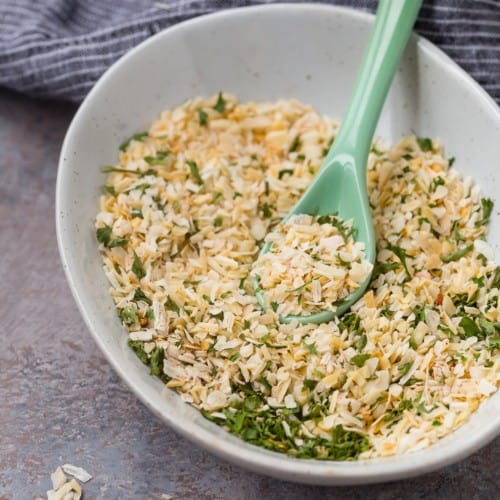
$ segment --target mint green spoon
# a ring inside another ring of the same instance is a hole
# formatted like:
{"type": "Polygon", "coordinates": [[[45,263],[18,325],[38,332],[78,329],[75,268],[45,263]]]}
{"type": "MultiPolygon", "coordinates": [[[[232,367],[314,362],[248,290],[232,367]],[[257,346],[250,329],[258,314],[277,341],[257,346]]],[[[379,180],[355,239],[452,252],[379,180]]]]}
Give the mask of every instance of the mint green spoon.
{"type": "MultiPolygon", "coordinates": [[[[375,22],[349,104],[338,134],[315,179],[292,210],[283,218],[284,223],[293,215],[300,214],[318,215],[337,214],[343,220],[353,220],[357,240],[365,244],[366,259],[374,265],[376,253],[375,236],[367,192],[366,173],[367,160],[376,126],[390,86],[421,6],[423,0],[380,0],[375,22]]],[[[362,296],[370,281],[370,276],[354,292],[345,297],[334,311],[324,311],[308,316],[284,315],[279,320],[285,324],[296,320],[300,323],[321,323],[331,321],[334,317],[343,313],[362,296]]],[[[254,289],[256,297],[261,307],[265,309],[265,301],[257,278],[254,278],[254,289]]],[[[271,244],[267,244],[262,248],[261,253],[267,252],[271,244]]]]}

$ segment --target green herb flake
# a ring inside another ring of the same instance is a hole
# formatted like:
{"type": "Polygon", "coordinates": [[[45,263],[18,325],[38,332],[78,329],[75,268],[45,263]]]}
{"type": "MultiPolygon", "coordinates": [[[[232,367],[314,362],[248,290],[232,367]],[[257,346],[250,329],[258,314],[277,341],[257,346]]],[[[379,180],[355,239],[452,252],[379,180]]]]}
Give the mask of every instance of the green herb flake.
{"type": "Polygon", "coordinates": [[[431,192],[435,192],[438,186],[442,186],[445,185],[445,179],[440,176],[438,176],[432,180],[431,185],[431,189],[430,187],[431,192]]]}
{"type": "Polygon", "coordinates": [[[360,354],[353,356],[350,360],[350,362],[358,367],[362,367],[369,358],[371,357],[370,354],[360,354]]]}
{"type": "Polygon", "coordinates": [[[130,170],[122,168],[109,165],[106,165],[101,167],[101,169],[100,169],[102,173],[123,173],[128,174],[139,175],[141,176],[145,174],[145,173],[137,169],[138,170],[130,170]]]}
{"type": "Polygon", "coordinates": [[[374,280],[380,276],[381,275],[397,269],[399,268],[400,264],[396,262],[392,262],[384,263],[377,262],[376,264],[375,262],[374,268],[372,274],[372,280],[374,280]]]}
{"type": "Polygon", "coordinates": [[[417,383],[421,382],[421,380],[417,378],[413,377],[409,378],[404,384],[405,387],[415,385],[417,383]]]}
{"type": "Polygon", "coordinates": [[[313,280],[311,280],[295,288],[290,290],[286,290],[286,293],[290,293],[288,294],[295,293],[301,291],[306,287],[311,284],[313,280]]]}
{"type": "Polygon", "coordinates": [[[152,300],[148,298],[144,292],[141,288],[136,288],[134,293],[133,300],[136,301],[142,301],[148,304],[148,305],[152,305],[152,300]]]}
{"type": "Polygon", "coordinates": [[[413,327],[417,326],[420,322],[424,322],[425,320],[425,305],[417,305],[412,312],[415,316],[415,318],[413,322],[413,327]]]}
{"type": "Polygon", "coordinates": [[[161,151],[158,151],[156,155],[157,156],[146,156],[144,157],[144,161],[150,165],[166,165],[168,154],[169,156],[170,152],[171,151],[165,150],[161,151]]]}
{"type": "Polygon", "coordinates": [[[279,304],[276,302],[272,302],[271,301],[270,306],[274,313],[275,312],[276,312],[278,308],[279,304]]]}
{"type": "Polygon", "coordinates": [[[221,227],[223,223],[223,216],[221,215],[217,215],[214,220],[213,223],[214,227],[221,227]]]}
{"type": "Polygon", "coordinates": [[[494,288],[500,288],[500,266],[495,267],[495,271],[492,280],[491,287],[494,288]]]}
{"type": "Polygon", "coordinates": [[[103,191],[106,193],[110,194],[110,195],[115,197],[117,195],[116,191],[114,187],[110,185],[104,185],[103,187],[103,191]]]}
{"type": "Polygon", "coordinates": [[[109,248],[122,247],[128,244],[128,239],[122,237],[118,237],[110,241],[109,246],[109,248]]]}
{"type": "Polygon", "coordinates": [[[271,218],[273,215],[273,210],[272,212],[273,206],[267,203],[264,203],[262,207],[262,211],[264,219],[265,218],[271,218]]]}
{"type": "Polygon", "coordinates": [[[317,222],[320,224],[330,224],[338,230],[340,234],[346,242],[350,236],[354,234],[354,229],[347,224],[342,220],[338,218],[334,213],[329,215],[324,215],[317,218],[317,222]]]}
{"type": "Polygon", "coordinates": [[[134,134],[123,142],[119,147],[120,151],[124,152],[132,141],[142,141],[149,135],[148,132],[141,132],[134,134]]]}
{"type": "Polygon", "coordinates": [[[405,250],[403,248],[393,245],[389,243],[387,249],[388,247],[388,250],[392,251],[400,261],[405,271],[406,276],[409,281],[411,279],[411,275],[408,268],[406,260],[407,258],[411,258],[411,256],[407,254],[405,250]]]}
{"type": "Polygon", "coordinates": [[[480,316],[478,321],[479,325],[479,326],[486,336],[491,336],[497,333],[500,333],[500,322],[494,322],[487,320],[484,316],[480,316]]]}
{"type": "Polygon", "coordinates": [[[304,339],[302,342],[302,344],[307,351],[314,355],[318,355],[318,351],[317,351],[315,343],[313,341],[311,344],[307,344],[304,339]]]}
{"type": "Polygon", "coordinates": [[[140,279],[144,278],[146,275],[146,273],[143,266],[141,261],[137,254],[134,252],[133,262],[131,271],[140,279]]]}
{"type": "Polygon", "coordinates": [[[339,253],[338,255],[337,253],[336,258],[337,264],[342,267],[349,267],[351,266],[351,262],[343,260],[339,253]]]}
{"type": "Polygon", "coordinates": [[[189,160],[186,161],[187,165],[188,164],[190,171],[191,176],[193,177],[197,184],[202,185],[204,184],[203,180],[200,175],[197,163],[193,161],[189,160]]]}
{"type": "Polygon", "coordinates": [[[472,278],[472,280],[478,287],[479,288],[483,288],[485,285],[485,276],[479,276],[481,277],[476,277],[472,278]]]}
{"type": "Polygon", "coordinates": [[[148,183],[140,183],[130,188],[127,192],[128,193],[133,192],[131,191],[137,190],[141,191],[141,194],[144,194],[145,190],[151,187],[152,186],[148,183]]]}
{"type": "Polygon", "coordinates": [[[448,158],[448,166],[451,167],[452,167],[455,162],[456,158],[455,157],[452,157],[448,158]]]}
{"type": "Polygon", "coordinates": [[[398,370],[402,376],[406,375],[412,367],[413,363],[412,361],[411,361],[398,366],[398,370]]]}
{"type": "Polygon", "coordinates": [[[209,313],[212,318],[215,318],[221,321],[223,320],[224,316],[224,312],[222,311],[216,314],[209,313]]]}
{"type": "Polygon", "coordinates": [[[459,325],[463,330],[463,335],[460,336],[466,338],[471,337],[481,337],[481,331],[475,322],[475,321],[468,317],[464,316],[460,321],[459,325]]]}
{"type": "Polygon", "coordinates": [[[119,310],[119,316],[123,323],[127,326],[131,326],[139,323],[139,320],[134,306],[130,305],[126,307],[119,310]]]}
{"type": "Polygon", "coordinates": [[[447,263],[458,260],[469,253],[474,249],[473,245],[471,244],[460,249],[455,252],[450,253],[441,255],[441,261],[445,263],[447,263]]]}
{"type": "Polygon", "coordinates": [[[386,422],[390,422],[391,425],[393,425],[402,418],[405,411],[413,408],[413,402],[408,399],[404,399],[400,401],[397,407],[390,409],[385,415],[383,419],[386,422]]]}
{"type": "Polygon", "coordinates": [[[143,177],[148,175],[152,175],[156,176],[157,174],[156,170],[153,169],[143,170],[138,169],[132,170],[111,166],[103,166],[100,171],[104,173],[109,173],[113,172],[129,174],[136,175],[143,177]]]}
{"type": "Polygon", "coordinates": [[[442,424],[442,422],[436,419],[434,421],[433,419],[432,426],[441,426],[442,424]]]}
{"type": "Polygon", "coordinates": [[[138,208],[132,208],[131,211],[131,217],[134,218],[139,218],[143,219],[143,216],[142,209],[138,208]]]}
{"type": "Polygon", "coordinates": [[[202,108],[198,108],[197,111],[199,122],[200,125],[202,126],[206,126],[208,123],[208,115],[202,108]]]}
{"type": "Polygon", "coordinates": [[[300,136],[297,135],[292,142],[289,148],[288,152],[291,153],[298,151],[298,150],[301,146],[301,143],[300,136]]]}
{"type": "Polygon", "coordinates": [[[226,109],[226,102],[223,96],[222,92],[219,92],[218,97],[216,103],[213,108],[215,110],[220,113],[224,113],[224,112],[226,109]]]}
{"type": "Polygon", "coordinates": [[[421,150],[424,152],[432,151],[433,149],[433,144],[431,139],[426,137],[417,137],[417,142],[421,150]]]}
{"type": "Polygon", "coordinates": [[[389,307],[385,307],[385,308],[381,310],[381,315],[389,319],[393,317],[394,315],[394,311],[392,311],[389,307]]]}
{"type": "Polygon", "coordinates": [[[329,152],[335,140],[335,137],[333,137],[326,141],[326,144],[322,151],[323,156],[326,156],[329,152]]]}
{"type": "Polygon", "coordinates": [[[432,229],[432,225],[428,218],[421,216],[423,217],[419,217],[418,220],[419,227],[420,229],[423,224],[423,223],[427,223],[432,229]]]}
{"type": "Polygon", "coordinates": [[[353,312],[349,312],[351,313],[344,314],[341,318],[339,322],[339,329],[342,333],[342,331],[347,330],[349,333],[358,331],[360,327],[361,320],[359,316],[353,312]]]}
{"type": "Polygon", "coordinates": [[[108,247],[110,242],[111,237],[112,229],[110,226],[106,225],[104,227],[98,228],[97,227],[96,233],[96,237],[98,242],[102,244],[106,247],[108,247]]]}
{"type": "Polygon", "coordinates": [[[303,381],[303,387],[312,391],[313,391],[318,383],[318,381],[313,379],[309,379],[305,378],[303,381]]]}
{"type": "Polygon", "coordinates": [[[453,222],[451,232],[454,238],[456,243],[458,243],[462,238],[459,232],[458,228],[459,228],[460,221],[461,220],[457,219],[453,222]]]}
{"type": "MultiPolygon", "coordinates": [[[[491,351],[497,350],[500,349],[500,336],[495,336],[497,337],[491,337],[487,340],[489,341],[488,345],[488,349],[491,351]]],[[[489,365],[492,366],[494,365],[489,365]]]]}
{"type": "Polygon", "coordinates": [[[179,313],[180,309],[178,305],[168,296],[167,295],[167,299],[164,304],[164,307],[169,310],[179,313]]]}
{"type": "Polygon", "coordinates": [[[259,338],[259,342],[262,343],[267,343],[270,337],[270,333],[269,332],[259,338]]]}
{"type": "Polygon", "coordinates": [[[266,378],[262,376],[257,381],[262,384],[267,391],[271,391],[272,390],[272,386],[266,378]]]}
{"type": "Polygon", "coordinates": [[[270,186],[268,181],[266,180],[264,184],[265,184],[265,195],[268,196],[269,196],[270,192],[270,186]]]}
{"type": "Polygon", "coordinates": [[[144,364],[148,364],[149,362],[148,357],[144,349],[144,343],[140,341],[135,341],[129,340],[128,342],[128,346],[134,351],[137,356],[144,364]]]}
{"type": "Polygon", "coordinates": [[[475,226],[478,227],[488,224],[494,205],[494,203],[491,199],[487,198],[482,198],[481,200],[482,212],[482,218],[479,220],[475,222],[475,226]]]}
{"type": "Polygon", "coordinates": [[[151,351],[150,358],[150,371],[151,375],[160,376],[163,372],[163,362],[165,355],[164,349],[158,346],[157,346],[151,351]]]}
{"type": "Polygon", "coordinates": [[[367,338],[366,334],[362,334],[359,338],[356,344],[356,349],[359,351],[361,351],[366,347],[367,343],[367,338]]]}
{"type": "Polygon", "coordinates": [[[283,169],[279,171],[278,175],[278,179],[282,180],[281,179],[286,175],[290,175],[291,177],[294,173],[294,170],[292,169],[283,169]]]}

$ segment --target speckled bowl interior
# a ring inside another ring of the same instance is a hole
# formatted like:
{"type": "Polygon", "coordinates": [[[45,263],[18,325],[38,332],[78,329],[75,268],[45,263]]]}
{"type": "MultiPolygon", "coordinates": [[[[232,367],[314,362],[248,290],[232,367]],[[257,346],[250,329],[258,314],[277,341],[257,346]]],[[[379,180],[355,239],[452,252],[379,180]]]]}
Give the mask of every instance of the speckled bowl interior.
{"type": "MultiPolygon", "coordinates": [[[[235,94],[242,100],[271,100],[294,97],[333,117],[342,118],[374,16],[346,9],[319,5],[281,4],[226,11],[185,22],[158,34],[132,50],[110,68],[85,99],[68,130],[61,152],[57,185],[57,232],[61,257],[72,292],[93,337],[117,372],[144,403],[176,431],[216,454],[249,469],[288,480],[318,484],[354,484],[392,480],[420,474],[460,460],[495,437],[500,429],[500,397],[498,393],[481,406],[471,419],[453,434],[428,449],[400,456],[348,463],[295,459],[246,444],[205,419],[149,373],[126,345],[127,337],[117,317],[102,268],[93,226],[104,177],[98,167],[116,161],[118,145],[131,134],[148,126],[163,109],[178,105],[191,96],[209,96],[222,89],[235,94]]],[[[391,143],[410,133],[438,138],[445,144],[447,153],[457,158],[455,167],[465,175],[472,175],[487,196],[495,199],[500,191],[500,176],[496,175],[500,156],[500,110],[473,80],[440,51],[424,39],[412,37],[389,95],[376,135],[391,143]]],[[[498,259],[500,244],[500,219],[495,211],[490,231],[490,240],[498,259]]]]}

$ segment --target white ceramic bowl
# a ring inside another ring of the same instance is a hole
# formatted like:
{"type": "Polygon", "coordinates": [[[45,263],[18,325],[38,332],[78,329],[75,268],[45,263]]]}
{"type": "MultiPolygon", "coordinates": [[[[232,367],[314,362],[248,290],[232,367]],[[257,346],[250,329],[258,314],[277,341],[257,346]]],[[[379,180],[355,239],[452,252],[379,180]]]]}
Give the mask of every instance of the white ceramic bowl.
{"type": "MultiPolygon", "coordinates": [[[[235,94],[242,100],[271,100],[295,97],[333,117],[342,117],[373,19],[370,15],[346,9],[318,5],[282,4],[236,9],[190,20],[157,34],[131,51],[108,70],[85,99],[68,130],[61,152],[57,185],[57,235],[64,268],[75,299],[93,337],[117,372],[144,403],[179,433],[225,459],[258,472],[289,480],[317,484],[350,484],[385,481],[420,474],[460,460],[495,437],[500,429],[500,393],[490,399],[456,432],[428,449],[406,455],[350,463],[295,459],[249,445],[208,421],[155,378],[126,346],[127,337],[117,317],[102,268],[93,226],[104,177],[98,167],[116,161],[118,146],[125,137],[148,126],[162,110],[177,105],[192,96],[209,96],[222,89],[235,94]]],[[[484,91],[441,51],[422,38],[412,37],[390,93],[377,133],[390,143],[411,132],[442,139],[450,156],[457,156],[456,166],[464,175],[473,175],[487,196],[495,198],[500,191],[500,176],[495,175],[500,159],[500,110],[484,91]]],[[[492,221],[490,242],[499,256],[500,220],[496,214],[492,221]]]]}

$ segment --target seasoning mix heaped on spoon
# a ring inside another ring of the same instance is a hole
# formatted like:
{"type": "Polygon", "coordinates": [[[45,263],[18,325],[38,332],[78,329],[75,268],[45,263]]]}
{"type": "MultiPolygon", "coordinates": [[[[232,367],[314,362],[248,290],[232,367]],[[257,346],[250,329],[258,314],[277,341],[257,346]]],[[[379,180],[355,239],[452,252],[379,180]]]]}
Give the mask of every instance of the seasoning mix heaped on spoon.
{"type": "Polygon", "coordinates": [[[265,242],[270,244],[267,253],[261,253],[255,262],[251,274],[256,280],[265,298],[265,309],[270,308],[280,315],[310,315],[325,310],[335,311],[345,298],[356,289],[368,278],[373,267],[365,258],[363,243],[355,241],[352,221],[344,221],[334,215],[313,216],[303,214],[291,216],[285,223],[281,223],[266,236],[265,242]]]}

